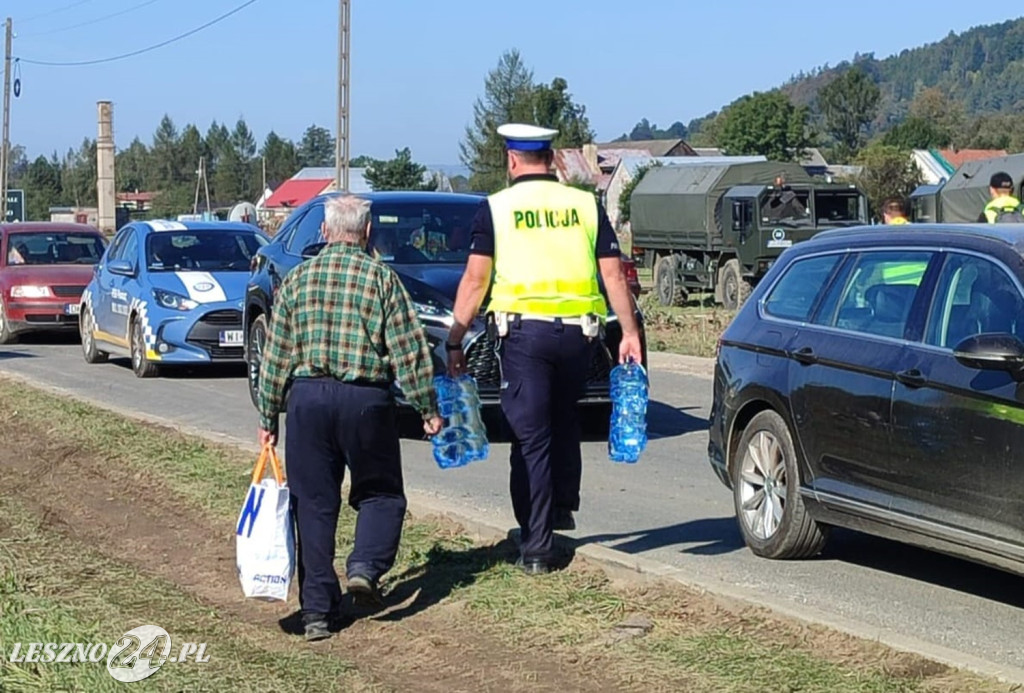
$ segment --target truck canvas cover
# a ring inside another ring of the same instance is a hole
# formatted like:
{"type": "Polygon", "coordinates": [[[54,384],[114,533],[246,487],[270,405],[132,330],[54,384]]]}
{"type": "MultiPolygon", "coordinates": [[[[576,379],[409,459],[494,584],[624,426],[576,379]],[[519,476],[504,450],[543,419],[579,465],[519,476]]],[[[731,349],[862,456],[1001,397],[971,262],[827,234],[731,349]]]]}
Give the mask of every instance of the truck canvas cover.
{"type": "Polygon", "coordinates": [[[1020,194],[1021,184],[1024,179],[1024,153],[983,160],[966,162],[952,174],[939,193],[941,210],[941,219],[943,223],[976,223],[990,198],[989,183],[992,174],[1001,171],[1006,172],[1013,178],[1016,194],[1020,194]]]}
{"type": "Polygon", "coordinates": [[[810,184],[815,181],[800,165],[793,163],[765,162],[750,162],[721,165],[717,164],[686,166],[657,167],[649,170],[632,193],[630,206],[631,226],[635,239],[637,234],[661,236],[680,232],[719,233],[715,218],[716,206],[723,195],[732,187],[742,185],[771,185],[777,176],[783,175],[787,184],[810,184]]]}

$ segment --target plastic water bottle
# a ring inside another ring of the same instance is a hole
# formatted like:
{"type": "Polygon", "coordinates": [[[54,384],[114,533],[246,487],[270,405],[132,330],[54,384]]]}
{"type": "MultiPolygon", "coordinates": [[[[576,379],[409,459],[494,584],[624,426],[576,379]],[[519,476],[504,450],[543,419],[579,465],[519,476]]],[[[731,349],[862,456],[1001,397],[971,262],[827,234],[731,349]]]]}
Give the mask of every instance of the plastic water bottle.
{"type": "Polygon", "coordinates": [[[615,462],[636,463],[647,444],[646,416],[648,401],[648,384],[646,372],[641,365],[631,361],[613,368],[610,375],[610,395],[612,403],[612,409],[608,447],[610,459],[615,462]]]}
{"type": "Polygon", "coordinates": [[[471,375],[465,374],[455,378],[445,375],[434,376],[434,385],[437,393],[439,412],[445,422],[444,428],[432,439],[434,459],[442,469],[464,466],[473,461],[485,460],[489,454],[489,444],[485,425],[483,421],[476,381],[471,375]]]}

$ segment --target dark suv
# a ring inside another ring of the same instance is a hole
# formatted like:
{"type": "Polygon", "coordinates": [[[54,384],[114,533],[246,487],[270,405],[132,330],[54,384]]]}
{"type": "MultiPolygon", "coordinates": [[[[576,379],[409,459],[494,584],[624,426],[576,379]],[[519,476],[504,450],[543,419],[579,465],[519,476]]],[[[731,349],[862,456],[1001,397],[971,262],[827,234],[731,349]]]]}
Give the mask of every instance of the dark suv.
{"type": "Polygon", "coordinates": [[[739,526],[750,550],[771,559],[808,557],[821,551],[830,525],[847,527],[945,552],[1024,574],[1024,463],[1024,225],[915,225],[860,228],[825,232],[784,252],[722,336],[716,363],[709,446],[710,463],[721,480],[732,489],[739,526]]]}
{"type": "MultiPolygon", "coordinates": [[[[443,345],[451,325],[455,295],[468,255],[470,225],[483,199],[479,195],[418,192],[380,192],[363,196],[371,201],[372,223],[368,251],[388,263],[398,274],[415,303],[433,349],[435,371],[445,372],[447,356],[443,345]]],[[[271,243],[261,249],[256,257],[246,295],[244,313],[245,339],[251,397],[256,401],[259,368],[275,291],[287,272],[324,248],[320,228],[324,218],[324,203],[329,196],[319,196],[295,210],[281,228],[271,243]]],[[[497,404],[499,396],[500,373],[494,344],[486,335],[484,319],[482,314],[468,332],[466,357],[469,371],[476,377],[484,405],[497,404]]],[[[595,343],[588,386],[581,404],[608,407],[610,368],[617,359],[621,330],[615,316],[609,316],[603,342],[595,343]]],[[[637,319],[642,326],[642,315],[634,303],[637,319]]]]}

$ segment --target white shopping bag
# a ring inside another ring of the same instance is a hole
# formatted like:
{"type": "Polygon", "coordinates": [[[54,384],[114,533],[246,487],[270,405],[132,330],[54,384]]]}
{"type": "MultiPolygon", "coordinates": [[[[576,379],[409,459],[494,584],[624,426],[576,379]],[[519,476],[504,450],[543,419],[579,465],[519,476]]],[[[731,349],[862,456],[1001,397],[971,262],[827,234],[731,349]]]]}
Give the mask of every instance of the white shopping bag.
{"type": "Polygon", "coordinates": [[[236,526],[236,558],[238,574],[245,597],[267,600],[287,600],[289,587],[295,568],[295,539],[290,507],[290,495],[274,446],[267,445],[262,451],[254,469],[251,483],[236,526]],[[268,458],[273,472],[273,478],[262,478],[268,458]]]}

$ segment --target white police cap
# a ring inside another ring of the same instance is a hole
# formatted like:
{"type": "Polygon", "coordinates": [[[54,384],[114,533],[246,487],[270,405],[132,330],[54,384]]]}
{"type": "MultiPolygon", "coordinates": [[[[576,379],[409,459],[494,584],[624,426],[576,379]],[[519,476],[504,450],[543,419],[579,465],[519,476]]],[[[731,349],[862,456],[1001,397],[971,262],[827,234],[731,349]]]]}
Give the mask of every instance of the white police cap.
{"type": "Polygon", "coordinates": [[[527,124],[512,123],[502,125],[497,129],[497,133],[506,140],[507,149],[521,151],[541,151],[550,149],[553,138],[558,134],[557,130],[527,124]]]}

